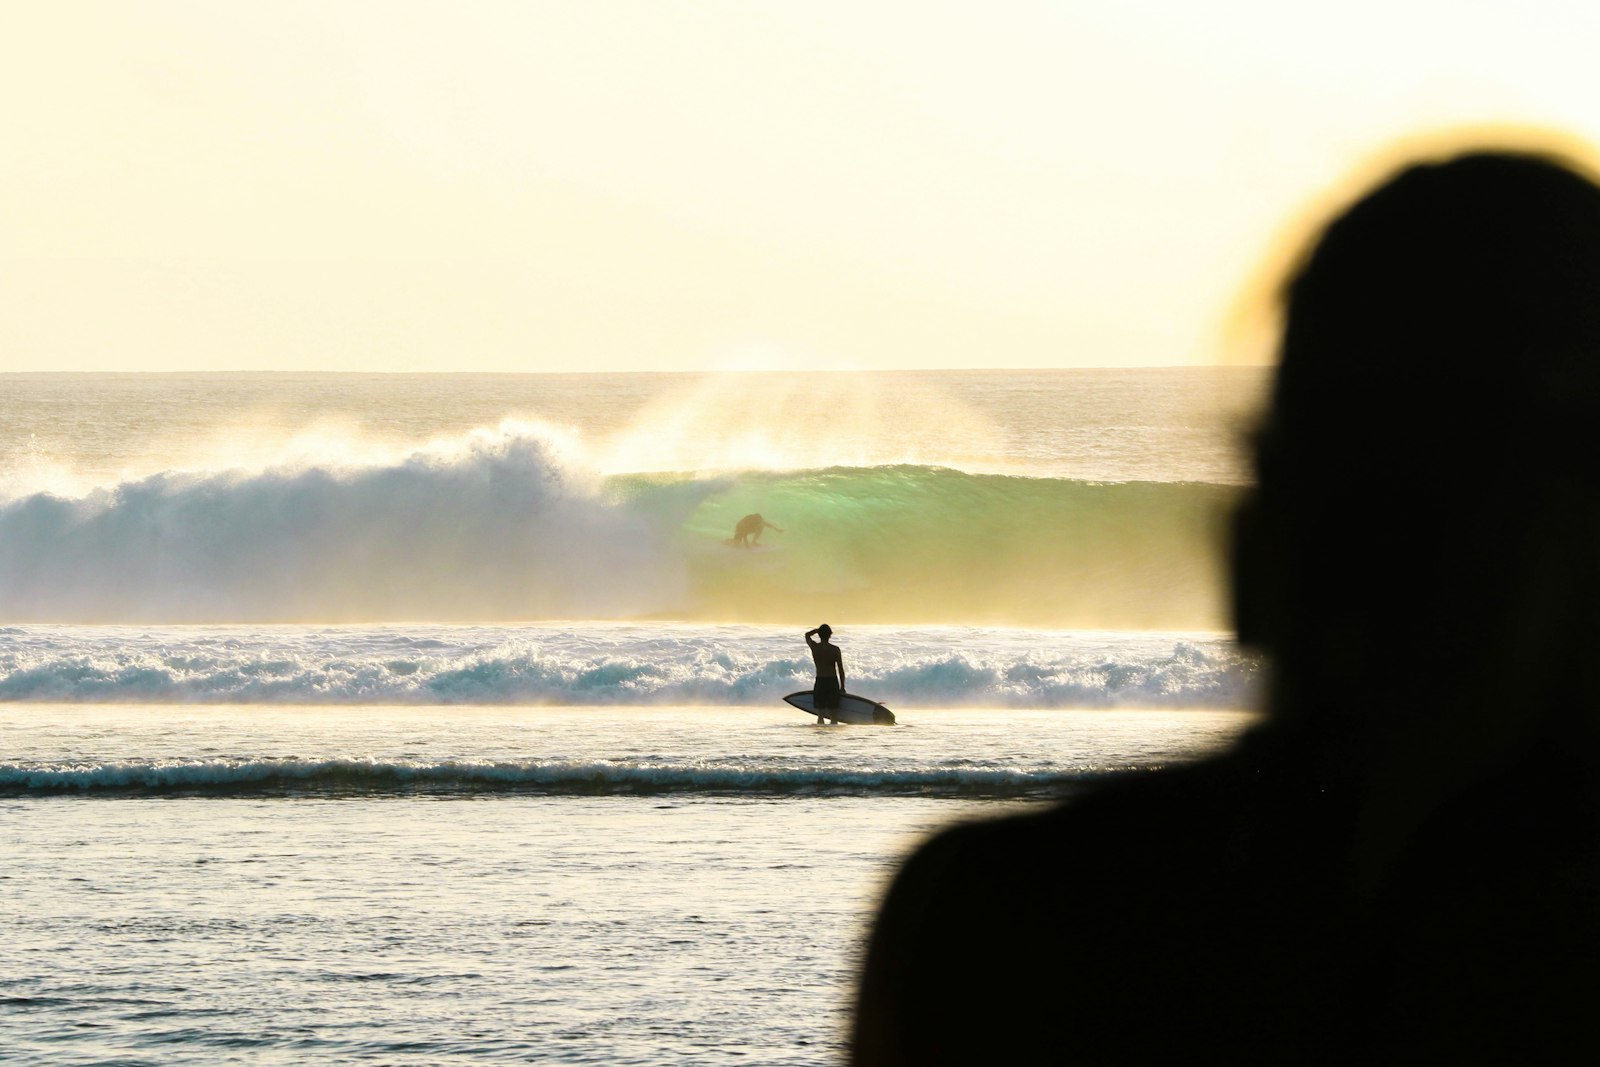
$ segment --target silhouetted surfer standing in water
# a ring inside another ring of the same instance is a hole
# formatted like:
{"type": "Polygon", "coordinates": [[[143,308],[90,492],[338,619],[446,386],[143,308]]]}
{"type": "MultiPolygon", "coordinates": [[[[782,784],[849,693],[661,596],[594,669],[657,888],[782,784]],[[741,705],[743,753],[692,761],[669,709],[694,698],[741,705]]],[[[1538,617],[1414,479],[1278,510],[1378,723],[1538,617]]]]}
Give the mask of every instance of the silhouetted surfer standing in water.
{"type": "Polygon", "coordinates": [[[841,695],[845,690],[845,673],[840,649],[830,643],[832,631],[830,626],[824,623],[818,627],[808,631],[804,635],[813,655],[817,673],[814,689],[814,706],[818,712],[817,721],[820,725],[824,719],[823,710],[838,710],[841,695]]]}
{"type": "Polygon", "coordinates": [[[1268,411],[1254,442],[1257,485],[1243,497],[1232,530],[1232,593],[1238,639],[1269,661],[1266,717],[1229,752],[1195,764],[1084,787],[1064,805],[945,830],[921,846],[899,872],[877,919],[861,984],[852,1051],[856,1067],[1047,1063],[1485,1064],[1595,1062],[1600,1045],[1592,1020],[1600,973],[1600,686],[1591,649],[1600,627],[1600,186],[1577,165],[1535,155],[1485,152],[1406,168],[1329,225],[1289,284],[1280,362],[1268,411]]]}

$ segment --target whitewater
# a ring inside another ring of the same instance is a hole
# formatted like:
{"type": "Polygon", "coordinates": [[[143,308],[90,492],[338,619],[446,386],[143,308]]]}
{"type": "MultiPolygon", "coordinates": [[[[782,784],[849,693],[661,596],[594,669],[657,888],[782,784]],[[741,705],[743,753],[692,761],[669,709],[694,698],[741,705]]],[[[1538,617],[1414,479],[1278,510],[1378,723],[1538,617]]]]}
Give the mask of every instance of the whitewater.
{"type": "MultiPolygon", "coordinates": [[[[617,705],[621,704],[750,705],[809,686],[814,672],[809,654],[793,632],[766,627],[675,623],[646,626],[619,624],[440,627],[8,627],[0,630],[0,700],[197,703],[617,705]]],[[[851,651],[850,671],[856,686],[901,705],[924,707],[1093,708],[1098,707],[1243,707],[1250,701],[1257,664],[1222,638],[1182,634],[1065,632],[865,626],[841,630],[836,641],[851,651]]]]}
{"type": "Polygon", "coordinates": [[[1227,637],[1220,550],[1229,508],[1248,478],[1239,456],[1264,379],[1256,370],[650,375],[5,375],[0,412],[0,816],[9,911],[0,922],[0,1046],[19,1063],[839,1063],[865,925],[884,880],[917,837],[949,821],[1040,804],[1112,775],[1144,774],[1216,751],[1250,726],[1262,686],[1259,664],[1227,637]],[[851,689],[894,707],[894,728],[820,727],[778,699],[811,683],[802,631],[827,620],[843,650],[851,689]],[[757,511],[776,525],[753,550],[726,544],[739,517],[757,511]]]}

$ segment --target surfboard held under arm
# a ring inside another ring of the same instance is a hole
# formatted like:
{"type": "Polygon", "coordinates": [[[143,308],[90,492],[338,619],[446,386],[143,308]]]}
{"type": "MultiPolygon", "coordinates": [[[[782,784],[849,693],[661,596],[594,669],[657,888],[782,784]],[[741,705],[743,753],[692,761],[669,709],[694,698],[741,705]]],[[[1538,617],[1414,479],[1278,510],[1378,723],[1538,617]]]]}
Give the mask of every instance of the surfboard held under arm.
{"type": "Polygon", "coordinates": [[[813,690],[787,694],[783,700],[810,715],[820,715],[827,719],[842,723],[858,725],[894,725],[896,720],[893,712],[883,704],[849,693],[840,694],[839,707],[818,712],[815,707],[813,690]]]}

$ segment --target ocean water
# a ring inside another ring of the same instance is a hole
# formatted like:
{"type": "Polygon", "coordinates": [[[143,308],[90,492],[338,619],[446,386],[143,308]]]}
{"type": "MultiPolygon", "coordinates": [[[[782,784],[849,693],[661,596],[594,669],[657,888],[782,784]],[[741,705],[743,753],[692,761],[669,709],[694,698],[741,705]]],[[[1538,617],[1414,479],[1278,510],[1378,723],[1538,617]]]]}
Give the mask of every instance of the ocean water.
{"type": "Polygon", "coordinates": [[[1217,534],[1244,476],[1238,450],[1263,383],[1260,371],[1199,369],[830,375],[4,375],[0,418],[0,880],[11,906],[0,923],[0,1056],[38,1063],[839,1063],[866,923],[898,856],[937,825],[1043,803],[1106,775],[1146,773],[1222,747],[1251,721],[1259,667],[1224,635],[1217,534]],[[889,703],[895,728],[820,727],[778,699],[811,683],[802,629],[832,623],[853,690],[889,703]],[[757,510],[776,525],[754,550],[725,545],[737,517],[757,510]]]}

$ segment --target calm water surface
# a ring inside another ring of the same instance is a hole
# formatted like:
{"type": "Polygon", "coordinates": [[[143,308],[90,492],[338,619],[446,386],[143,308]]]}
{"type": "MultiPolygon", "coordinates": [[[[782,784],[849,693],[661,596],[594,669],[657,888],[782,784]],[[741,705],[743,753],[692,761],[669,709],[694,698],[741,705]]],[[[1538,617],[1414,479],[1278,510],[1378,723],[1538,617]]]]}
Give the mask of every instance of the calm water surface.
{"type": "Polygon", "coordinates": [[[0,801],[0,878],[10,906],[1,924],[0,1035],[17,1063],[522,1062],[662,1065],[688,1063],[830,1064],[840,1062],[851,988],[870,912],[895,861],[925,832],[946,822],[1024,808],[1088,775],[1174,763],[1227,743],[1250,719],[1234,712],[922,712],[895,729],[817,727],[783,708],[529,709],[11,706],[4,717],[12,787],[0,801]],[[567,778],[229,778],[113,779],[111,767],[383,763],[437,766],[447,759],[478,767],[555,759],[598,768],[587,784],[567,778]],[[80,785],[26,788],[21,772],[76,769],[80,785]],[[616,774],[619,766],[703,767],[705,776],[616,774]]]}

